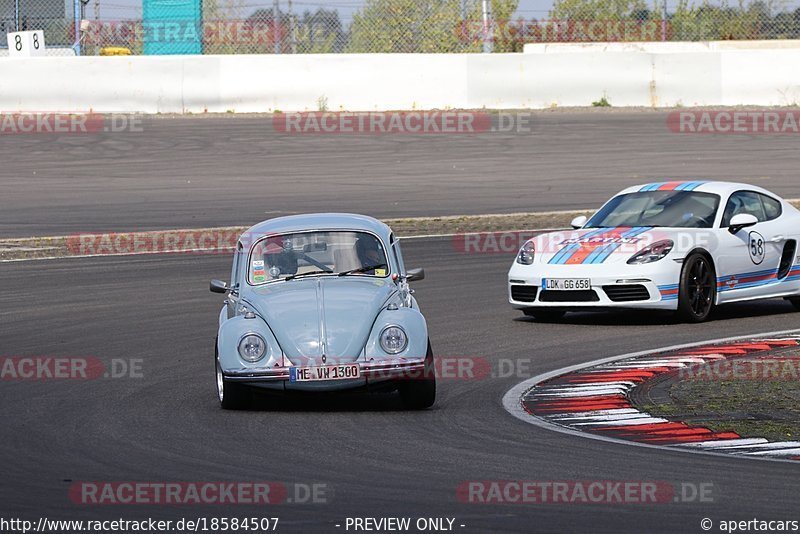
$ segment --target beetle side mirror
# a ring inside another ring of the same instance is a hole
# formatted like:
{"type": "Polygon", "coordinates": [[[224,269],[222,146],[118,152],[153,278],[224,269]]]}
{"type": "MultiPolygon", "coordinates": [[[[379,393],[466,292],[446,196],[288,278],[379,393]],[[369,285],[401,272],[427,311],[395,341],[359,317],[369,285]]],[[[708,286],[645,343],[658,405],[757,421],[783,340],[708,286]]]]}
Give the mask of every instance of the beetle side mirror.
{"type": "Polygon", "coordinates": [[[227,293],[229,289],[226,283],[220,280],[215,279],[210,281],[210,288],[209,288],[212,293],[218,293],[223,294],[227,293]]]}
{"type": "Polygon", "coordinates": [[[741,213],[733,216],[730,222],[728,229],[730,233],[734,235],[744,228],[751,227],[758,223],[758,219],[754,215],[750,214],[741,213]]]}
{"type": "Polygon", "coordinates": [[[577,230],[581,228],[587,223],[588,219],[586,216],[578,216],[572,220],[570,224],[571,224],[572,228],[577,230]]]}
{"type": "Polygon", "coordinates": [[[408,270],[406,274],[406,278],[408,282],[417,281],[425,279],[425,272],[423,268],[414,269],[408,270]]]}

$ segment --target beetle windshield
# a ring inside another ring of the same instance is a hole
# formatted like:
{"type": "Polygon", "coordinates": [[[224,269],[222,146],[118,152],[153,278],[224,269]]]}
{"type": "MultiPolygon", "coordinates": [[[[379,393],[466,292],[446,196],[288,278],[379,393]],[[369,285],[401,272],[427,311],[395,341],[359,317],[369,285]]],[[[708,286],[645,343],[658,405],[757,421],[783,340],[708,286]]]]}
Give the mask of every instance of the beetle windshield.
{"type": "Polygon", "coordinates": [[[248,268],[248,283],[255,285],[278,280],[292,279],[308,276],[336,275],[346,273],[355,276],[366,276],[385,277],[389,275],[389,267],[387,258],[382,242],[375,236],[366,232],[346,231],[315,231],[272,235],[258,241],[251,250],[248,268]]]}
{"type": "Polygon", "coordinates": [[[699,192],[675,191],[647,191],[620,195],[610,201],[588,221],[584,228],[620,227],[668,227],[691,228],[712,228],[721,198],[715,194],[699,192]]]}

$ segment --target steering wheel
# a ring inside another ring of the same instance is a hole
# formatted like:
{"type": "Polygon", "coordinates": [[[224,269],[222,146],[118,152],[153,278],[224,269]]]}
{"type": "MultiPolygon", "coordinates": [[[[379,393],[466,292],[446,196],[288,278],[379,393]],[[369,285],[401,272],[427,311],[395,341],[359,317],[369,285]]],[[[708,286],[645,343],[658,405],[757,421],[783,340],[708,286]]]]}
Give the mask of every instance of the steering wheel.
{"type": "MultiPolygon", "coordinates": [[[[698,223],[696,227],[702,228],[705,225],[707,225],[707,221],[706,218],[702,217],[692,214],[691,213],[686,220],[687,224],[689,221],[696,220],[698,223]]],[[[689,226],[692,227],[694,226],[689,226]]]]}

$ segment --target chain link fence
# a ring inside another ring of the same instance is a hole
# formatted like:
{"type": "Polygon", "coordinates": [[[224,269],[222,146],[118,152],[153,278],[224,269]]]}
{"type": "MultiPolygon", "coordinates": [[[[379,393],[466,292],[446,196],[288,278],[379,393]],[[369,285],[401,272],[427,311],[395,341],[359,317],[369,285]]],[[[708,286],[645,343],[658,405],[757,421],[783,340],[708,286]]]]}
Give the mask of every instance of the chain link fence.
{"type": "MultiPolygon", "coordinates": [[[[645,0],[555,0],[549,9],[536,11],[533,0],[317,0],[205,0],[202,4],[202,21],[164,18],[143,20],[142,0],[0,0],[0,30],[44,29],[47,45],[69,51],[76,43],[84,55],[95,55],[112,46],[137,55],[145,52],[145,43],[197,42],[203,54],[414,53],[520,52],[525,43],[743,40],[800,38],[800,9],[786,1],[765,0],[728,2],[724,0],[659,0],[649,3],[645,0]]],[[[5,39],[0,36],[0,47],[5,47],[5,39]]]]}
{"type": "Polygon", "coordinates": [[[33,30],[43,30],[46,37],[46,43],[49,55],[76,55],[76,35],[78,28],[76,24],[77,16],[75,0],[0,0],[0,57],[8,54],[6,34],[10,32],[33,30]]]}

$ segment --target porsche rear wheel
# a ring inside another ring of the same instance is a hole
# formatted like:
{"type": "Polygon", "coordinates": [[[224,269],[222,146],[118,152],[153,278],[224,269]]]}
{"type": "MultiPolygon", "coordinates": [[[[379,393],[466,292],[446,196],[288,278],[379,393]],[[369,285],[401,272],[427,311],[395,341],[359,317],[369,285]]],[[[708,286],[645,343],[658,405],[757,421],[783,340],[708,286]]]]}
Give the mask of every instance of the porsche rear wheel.
{"type": "Polygon", "coordinates": [[[223,409],[232,410],[241,409],[245,407],[249,399],[248,393],[244,387],[239,384],[233,383],[225,377],[218,360],[218,354],[215,341],[215,358],[216,384],[217,394],[220,405],[223,409]]]}
{"type": "Polygon", "coordinates": [[[684,321],[698,323],[706,321],[713,310],[716,297],[716,275],[711,261],[704,254],[696,253],[688,257],[684,263],[681,275],[679,294],[678,315],[684,321]]]}
{"type": "Polygon", "coordinates": [[[422,410],[430,407],[435,403],[436,393],[436,383],[433,351],[429,340],[428,345],[423,376],[420,378],[408,379],[399,384],[398,389],[401,400],[405,408],[415,410],[422,410]]]}

